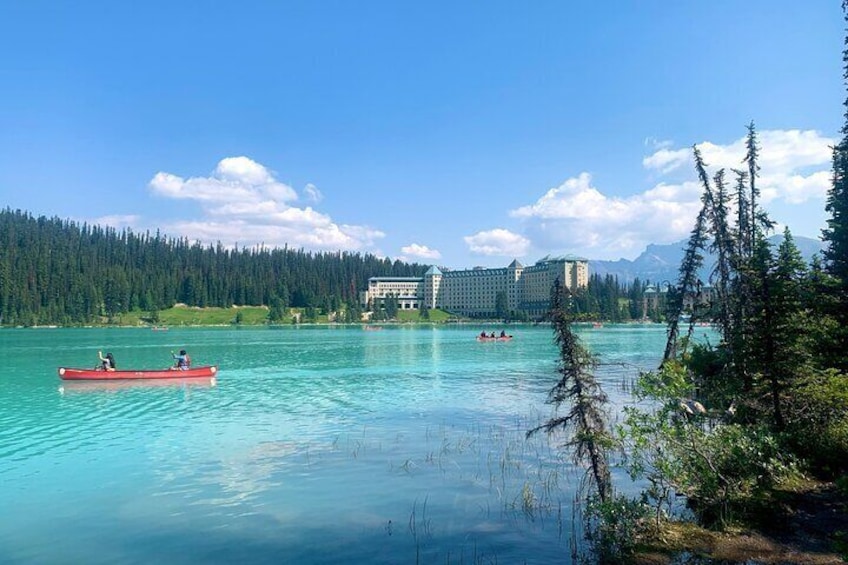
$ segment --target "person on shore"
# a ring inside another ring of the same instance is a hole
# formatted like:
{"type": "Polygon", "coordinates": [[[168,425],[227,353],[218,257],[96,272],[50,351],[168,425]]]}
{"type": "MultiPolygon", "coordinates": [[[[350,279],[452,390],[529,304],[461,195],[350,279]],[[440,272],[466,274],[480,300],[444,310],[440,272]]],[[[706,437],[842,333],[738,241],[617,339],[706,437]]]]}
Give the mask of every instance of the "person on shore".
{"type": "Polygon", "coordinates": [[[112,353],[108,351],[105,357],[102,355],[102,351],[98,351],[98,356],[101,363],[100,370],[109,371],[115,371],[116,367],[114,357],[112,353]]]}
{"type": "Polygon", "coordinates": [[[177,370],[187,370],[190,368],[191,362],[190,358],[185,349],[181,349],[178,355],[171,352],[174,359],[175,363],[172,369],[177,370]]]}

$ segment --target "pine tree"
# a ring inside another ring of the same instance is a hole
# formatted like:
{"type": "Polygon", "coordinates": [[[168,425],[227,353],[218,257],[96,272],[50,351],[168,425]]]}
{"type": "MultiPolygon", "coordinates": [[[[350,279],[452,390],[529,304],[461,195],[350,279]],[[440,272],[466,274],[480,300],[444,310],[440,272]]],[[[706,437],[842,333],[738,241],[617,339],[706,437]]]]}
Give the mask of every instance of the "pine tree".
{"type": "Polygon", "coordinates": [[[304,306],[328,305],[335,312],[341,303],[357,300],[358,288],[364,288],[371,276],[420,276],[425,268],[354,253],[316,253],[287,249],[225,249],[221,244],[206,247],[183,239],[168,239],[159,234],[141,234],[41,217],[7,209],[0,211],[0,325],[27,325],[33,323],[97,323],[103,315],[117,316],[130,310],[146,311],[169,308],[179,301],[194,306],[269,305],[276,294],[285,305],[304,306]]]}
{"type": "MultiPolygon", "coordinates": [[[[838,325],[834,339],[835,345],[843,352],[848,351],[848,97],[845,101],[844,124],[841,131],[843,138],[833,149],[832,162],[832,184],[827,196],[826,211],[831,215],[827,220],[827,228],[822,231],[822,238],[827,245],[824,254],[826,272],[833,277],[835,283],[830,290],[833,296],[834,309],[833,313],[838,325]]],[[[846,34],[843,56],[843,79],[848,83],[848,34],[846,34]]],[[[848,356],[841,355],[838,368],[848,372],[848,356]]],[[[843,17],[848,24],[848,3],[843,2],[843,17]]]]}
{"type": "Polygon", "coordinates": [[[804,293],[809,280],[807,268],[787,227],[775,257],[763,237],[758,240],[751,263],[754,276],[752,278],[750,339],[745,354],[751,370],[760,377],[756,388],[769,398],[775,427],[781,430],[784,426],[783,395],[801,372],[809,358],[806,342],[806,315],[804,303],[804,293]]]}
{"type": "Polygon", "coordinates": [[[505,320],[508,316],[508,300],[506,292],[502,291],[496,292],[495,301],[495,318],[505,320]]]}
{"type": "Polygon", "coordinates": [[[268,321],[272,323],[279,323],[284,319],[286,307],[282,300],[277,295],[272,295],[270,302],[268,317],[268,321]]]}
{"type": "Polygon", "coordinates": [[[776,348],[773,365],[770,372],[775,423],[780,430],[784,425],[783,411],[781,407],[783,393],[798,377],[809,360],[807,317],[804,298],[809,282],[809,275],[807,267],[792,237],[790,231],[787,227],[784,231],[784,237],[778,249],[773,277],[774,311],[773,331],[776,348]]]}
{"type": "Polygon", "coordinates": [[[362,310],[358,301],[355,300],[348,303],[345,308],[345,323],[357,323],[361,322],[362,316],[362,310]]]}
{"type": "Polygon", "coordinates": [[[752,255],[756,244],[755,239],[758,230],[757,218],[759,213],[757,207],[757,203],[760,193],[756,183],[760,168],[757,163],[757,159],[759,155],[759,146],[757,140],[755,126],[752,120],[748,126],[748,134],[746,138],[746,156],[742,161],[748,165],[748,172],[747,176],[749,183],[750,191],[747,199],[747,203],[750,216],[746,223],[749,230],[747,233],[740,231],[740,233],[746,240],[744,245],[752,255]]]}
{"type": "Polygon", "coordinates": [[[594,377],[593,370],[598,363],[571,330],[570,305],[570,293],[557,277],[551,291],[551,304],[548,316],[554,331],[554,338],[560,353],[560,381],[549,391],[548,402],[558,407],[565,402],[571,406],[567,414],[550,419],[546,423],[527,432],[527,437],[541,430],[550,433],[558,429],[572,431],[568,445],[574,448],[574,461],[587,464],[592,481],[602,502],[607,502],[612,497],[612,482],[605,447],[609,442],[605,410],[607,397],[594,377]]]}
{"type": "Polygon", "coordinates": [[[384,301],[385,313],[387,319],[390,320],[396,319],[398,311],[398,301],[397,296],[393,294],[389,294],[384,301]]]}
{"type": "MultiPolygon", "coordinates": [[[[707,225],[708,207],[705,201],[696,219],[695,226],[691,232],[680,268],[677,285],[668,289],[666,316],[668,325],[666,346],[663,358],[663,363],[675,358],[678,353],[679,329],[680,319],[684,309],[684,299],[687,294],[694,294],[700,287],[697,272],[703,264],[703,252],[707,236],[707,225]]],[[[700,159],[700,153],[694,148],[696,159],[700,159]]],[[[691,333],[693,320],[689,323],[689,333],[691,333]]]]}

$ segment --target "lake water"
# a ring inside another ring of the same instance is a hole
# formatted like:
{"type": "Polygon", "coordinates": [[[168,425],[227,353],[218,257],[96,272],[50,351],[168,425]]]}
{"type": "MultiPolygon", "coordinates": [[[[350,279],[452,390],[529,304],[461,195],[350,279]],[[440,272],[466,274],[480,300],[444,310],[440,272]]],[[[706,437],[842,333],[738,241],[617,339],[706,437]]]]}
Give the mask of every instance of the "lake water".
{"type": "MultiPolygon", "coordinates": [[[[556,381],[556,352],[550,327],[513,326],[514,341],[503,343],[476,343],[476,327],[387,327],[381,331],[336,327],[137,329],[4,329],[0,338],[0,563],[549,563],[569,561],[573,498],[582,474],[554,439],[542,434],[525,440],[525,431],[553,415],[545,396],[556,381]],[[114,352],[119,368],[152,368],[170,365],[170,351],[187,348],[195,365],[218,364],[216,381],[122,385],[60,382],[57,366],[93,367],[99,350],[114,352]]],[[[665,328],[654,324],[577,328],[586,345],[606,363],[624,363],[632,369],[599,369],[600,378],[615,407],[627,401],[621,383],[639,367],[656,368],[665,343],[665,328]]]]}

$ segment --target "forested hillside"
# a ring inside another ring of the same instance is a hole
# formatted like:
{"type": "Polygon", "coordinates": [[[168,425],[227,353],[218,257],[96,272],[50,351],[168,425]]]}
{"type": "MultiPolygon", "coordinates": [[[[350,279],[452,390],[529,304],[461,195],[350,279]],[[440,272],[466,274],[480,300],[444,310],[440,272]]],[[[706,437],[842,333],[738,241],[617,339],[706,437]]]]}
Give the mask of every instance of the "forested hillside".
{"type": "Polygon", "coordinates": [[[85,324],[133,310],[156,311],[181,303],[191,306],[267,305],[278,308],[288,306],[336,309],[343,303],[356,303],[358,293],[372,276],[422,276],[426,266],[382,259],[372,255],[346,252],[319,253],[288,249],[227,249],[220,245],[208,246],[149,233],[140,234],[54,218],[34,217],[24,211],[0,210],[0,325],[85,324]]]}

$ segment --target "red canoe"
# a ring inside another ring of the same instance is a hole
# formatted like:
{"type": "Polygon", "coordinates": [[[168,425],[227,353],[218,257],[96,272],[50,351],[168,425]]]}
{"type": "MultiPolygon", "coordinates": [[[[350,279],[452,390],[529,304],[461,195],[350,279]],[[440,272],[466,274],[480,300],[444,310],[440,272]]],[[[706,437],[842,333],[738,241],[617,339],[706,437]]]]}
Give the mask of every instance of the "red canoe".
{"type": "Polygon", "coordinates": [[[214,377],[217,372],[217,366],[203,366],[184,370],[169,369],[161,370],[156,369],[148,370],[125,370],[107,371],[92,369],[71,368],[61,367],[57,371],[62,380],[125,380],[148,379],[179,379],[203,377],[214,377]]]}
{"type": "Polygon", "coordinates": [[[477,336],[477,341],[484,342],[510,341],[512,338],[511,334],[510,336],[498,337],[489,337],[477,336]]]}

